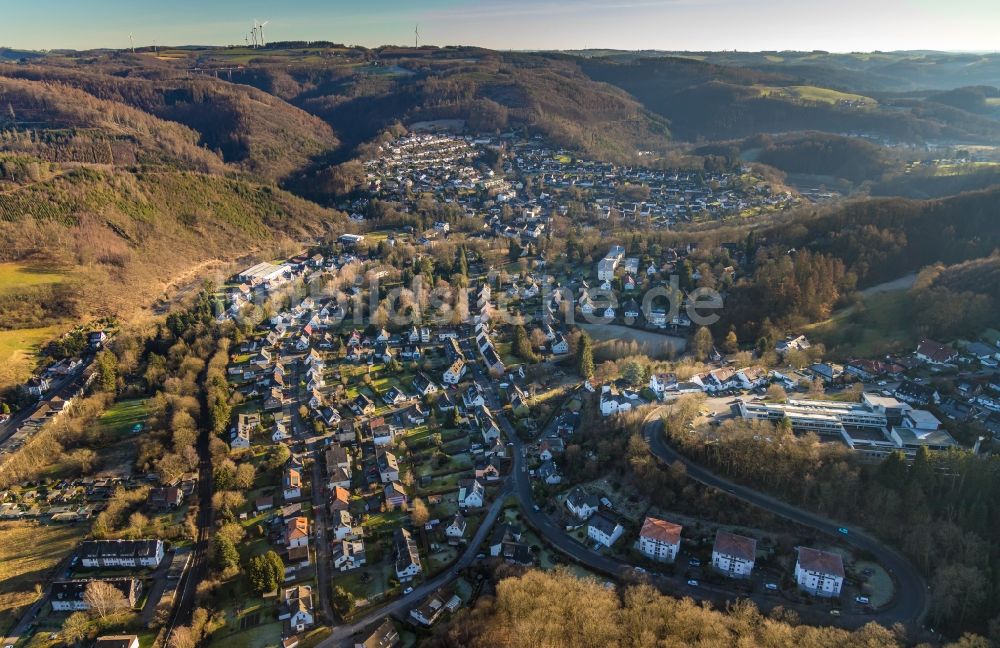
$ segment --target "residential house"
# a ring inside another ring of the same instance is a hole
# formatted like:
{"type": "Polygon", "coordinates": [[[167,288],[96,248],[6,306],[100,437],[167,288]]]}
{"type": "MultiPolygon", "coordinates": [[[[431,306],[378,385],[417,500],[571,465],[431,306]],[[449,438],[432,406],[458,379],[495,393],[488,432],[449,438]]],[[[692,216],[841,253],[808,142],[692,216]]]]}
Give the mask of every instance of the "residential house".
{"type": "Polygon", "coordinates": [[[475,478],[487,481],[495,481],[500,479],[504,465],[504,460],[499,457],[492,456],[492,457],[484,457],[477,459],[474,463],[474,474],[475,478]]]}
{"type": "Polygon", "coordinates": [[[454,589],[449,587],[439,589],[430,595],[419,605],[411,610],[410,615],[417,622],[428,627],[434,624],[444,612],[454,612],[461,604],[461,599],[454,593],[454,589]]]}
{"type": "Polygon", "coordinates": [[[297,468],[289,466],[284,469],[282,481],[283,495],[285,500],[295,499],[301,497],[301,490],[302,484],[301,473],[297,468]]]}
{"type": "Polygon", "coordinates": [[[354,644],[354,648],[398,648],[402,643],[398,632],[390,619],[387,616],[380,625],[362,642],[354,644]]]}
{"type": "Polygon", "coordinates": [[[413,379],[412,384],[418,395],[422,397],[437,392],[439,388],[426,374],[421,371],[419,371],[413,379]]]}
{"type": "Polygon", "coordinates": [[[927,405],[933,401],[937,402],[939,398],[938,394],[934,388],[930,386],[921,384],[908,380],[903,380],[896,388],[893,392],[894,396],[903,401],[912,405],[927,405]]]}
{"type": "Polygon", "coordinates": [[[389,509],[394,509],[398,507],[404,507],[408,501],[407,494],[402,484],[398,482],[390,482],[384,486],[384,497],[386,505],[389,509]]]}
{"type": "Polygon", "coordinates": [[[795,569],[795,578],[800,589],[815,596],[835,598],[840,595],[845,575],[842,558],[838,553],[828,552],[805,547],[798,547],[795,569]]]}
{"type": "Polygon", "coordinates": [[[49,596],[49,601],[54,611],[61,612],[85,611],[90,609],[90,605],[85,595],[87,587],[93,582],[98,581],[103,582],[117,589],[124,597],[123,605],[127,608],[132,608],[138,603],[142,589],[142,583],[139,579],[130,577],[120,577],[116,578],[61,580],[52,583],[49,596]]]}
{"type": "Polygon", "coordinates": [[[314,624],[312,596],[312,588],[307,585],[298,585],[285,589],[283,593],[284,610],[279,614],[279,620],[287,620],[290,627],[297,632],[301,632],[310,627],[314,624]]]}
{"type": "Polygon", "coordinates": [[[409,399],[398,387],[393,386],[382,395],[382,399],[384,403],[391,406],[400,404],[409,399]]]}
{"type": "Polygon", "coordinates": [[[282,391],[279,387],[272,387],[267,398],[266,397],[263,403],[263,407],[265,411],[276,411],[282,409],[284,402],[282,391]]]}
{"type": "Polygon", "coordinates": [[[271,437],[272,442],[276,443],[290,438],[283,420],[279,420],[275,419],[274,428],[271,437]]]}
{"type": "Polygon", "coordinates": [[[674,523],[650,516],[647,516],[640,531],[638,549],[642,553],[653,560],[665,562],[673,562],[676,558],[680,546],[682,526],[674,523]]]}
{"type": "Polygon", "coordinates": [[[556,333],[550,344],[550,349],[553,355],[561,355],[569,353],[570,348],[568,341],[562,333],[556,333]]]}
{"type": "Polygon", "coordinates": [[[484,505],[485,497],[485,488],[482,482],[477,479],[461,479],[459,483],[458,504],[460,508],[480,508],[484,505]]]}
{"type": "Polygon", "coordinates": [[[411,426],[416,426],[425,424],[427,420],[427,415],[418,402],[409,407],[403,412],[403,416],[411,426]]]}
{"type": "Polygon", "coordinates": [[[655,373],[650,376],[649,384],[648,386],[661,400],[667,391],[677,390],[678,381],[676,375],[672,373],[655,373]]]}
{"type": "Polygon", "coordinates": [[[501,555],[504,543],[520,542],[522,535],[521,527],[508,523],[503,523],[495,526],[491,533],[488,546],[490,556],[497,557],[501,555]]]}
{"type": "Polygon", "coordinates": [[[547,484],[557,484],[561,483],[561,477],[558,472],[556,464],[553,461],[549,460],[543,462],[536,471],[536,475],[547,484]]]}
{"type": "Polygon", "coordinates": [[[632,401],[622,393],[608,385],[603,385],[601,389],[600,402],[600,408],[603,416],[609,416],[621,412],[630,411],[633,405],[632,401]]]}
{"type": "Polygon", "coordinates": [[[350,498],[350,494],[348,490],[340,486],[336,486],[330,491],[328,507],[332,515],[338,511],[349,509],[350,498]]]}
{"type": "Polygon", "coordinates": [[[286,548],[291,549],[307,547],[309,543],[309,526],[308,519],[303,516],[295,516],[285,521],[284,541],[286,548]]]}
{"type": "Polygon", "coordinates": [[[777,353],[783,356],[790,351],[810,349],[810,344],[805,335],[790,335],[775,344],[775,349],[777,353]]]}
{"type": "Polygon", "coordinates": [[[463,392],[462,400],[465,407],[468,410],[484,406],[485,402],[485,396],[481,388],[478,383],[473,383],[463,392]]]}
{"type": "Polygon", "coordinates": [[[403,528],[398,528],[394,531],[393,538],[395,570],[397,578],[400,582],[408,582],[422,571],[417,545],[409,531],[403,528]]]}
{"type": "Polygon", "coordinates": [[[945,365],[953,363],[958,359],[958,353],[952,346],[941,344],[932,340],[924,339],[918,344],[915,355],[917,359],[923,362],[934,365],[945,365]]]}
{"type": "Polygon", "coordinates": [[[141,539],[137,540],[88,540],[81,543],[79,551],[80,563],[83,568],[154,568],[159,565],[164,556],[164,550],[163,541],[156,539],[141,539]]]}
{"type": "Polygon", "coordinates": [[[179,488],[172,485],[167,487],[155,487],[150,489],[147,499],[147,504],[156,511],[164,511],[174,509],[178,507],[183,503],[184,497],[184,492],[179,488]]]}
{"type": "Polygon", "coordinates": [[[446,536],[450,538],[461,538],[464,536],[467,526],[466,520],[465,519],[461,512],[457,512],[445,530],[446,536]]]}
{"type": "Polygon", "coordinates": [[[399,470],[397,458],[393,453],[382,449],[376,449],[376,464],[380,475],[380,479],[383,484],[399,480],[399,470]]]}
{"type": "Polygon", "coordinates": [[[751,574],[756,558],[756,540],[727,532],[719,531],[716,536],[712,554],[712,565],[719,572],[732,578],[748,578],[751,574]]]}
{"type": "Polygon", "coordinates": [[[375,411],[376,407],[373,401],[364,393],[359,393],[355,399],[350,403],[350,408],[357,416],[367,416],[373,414],[375,411]]]}
{"type": "Polygon", "coordinates": [[[349,511],[345,509],[336,511],[331,514],[330,525],[332,539],[337,540],[352,539],[360,535],[360,528],[354,526],[354,521],[349,511]]]}
{"type": "Polygon", "coordinates": [[[466,366],[464,361],[460,358],[455,360],[443,374],[443,381],[444,383],[453,385],[458,383],[466,372],[466,366]]]}
{"type": "Polygon", "coordinates": [[[587,532],[588,538],[608,547],[612,546],[620,537],[624,529],[618,520],[610,514],[602,511],[598,511],[589,518],[587,532]]]}
{"type": "Polygon", "coordinates": [[[395,438],[396,428],[385,422],[384,418],[380,417],[369,421],[369,428],[373,443],[377,446],[383,446],[391,444],[395,438]]]}
{"type": "Polygon", "coordinates": [[[344,572],[364,566],[366,563],[365,547],[362,539],[342,539],[332,542],[331,557],[334,568],[339,571],[344,572]]]}
{"type": "Polygon", "coordinates": [[[568,493],[565,502],[566,506],[574,516],[581,520],[585,520],[598,511],[599,507],[599,500],[597,496],[584,490],[582,487],[577,486],[568,493]]]}

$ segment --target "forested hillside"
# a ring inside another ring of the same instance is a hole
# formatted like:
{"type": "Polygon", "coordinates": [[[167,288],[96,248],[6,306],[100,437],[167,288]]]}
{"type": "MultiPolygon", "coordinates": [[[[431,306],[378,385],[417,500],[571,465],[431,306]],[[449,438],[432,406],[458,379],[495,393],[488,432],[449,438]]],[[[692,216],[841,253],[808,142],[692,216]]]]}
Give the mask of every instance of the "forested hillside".
{"type": "MultiPolygon", "coordinates": [[[[338,142],[331,128],[321,120],[269,94],[243,85],[229,83],[216,78],[148,63],[149,57],[136,57],[132,66],[116,60],[82,68],[72,65],[0,66],[0,84],[5,77],[36,80],[76,88],[97,99],[115,106],[130,107],[161,119],[184,125],[198,134],[197,143],[224,161],[264,179],[279,180],[310,164],[312,159],[336,147],[338,142]]],[[[81,93],[70,94],[60,104],[74,101],[97,104],[81,93]]]]}
{"type": "Polygon", "coordinates": [[[698,138],[720,139],[750,136],[762,132],[783,133],[794,131],[814,130],[835,133],[858,132],[904,142],[943,139],[995,142],[1000,140],[1000,122],[959,108],[913,98],[883,97],[881,101],[828,86],[818,86],[794,69],[738,67],[721,66],[683,58],[643,58],[626,62],[612,58],[580,59],[580,67],[590,77],[622,88],[636,98],[648,109],[668,119],[673,133],[678,137],[691,140],[698,138]]]}
{"type": "Polygon", "coordinates": [[[689,599],[677,599],[664,596],[650,586],[631,587],[620,594],[593,579],[579,579],[566,572],[544,572],[533,570],[521,576],[504,579],[498,584],[496,598],[481,601],[474,610],[461,612],[449,625],[437,629],[427,645],[437,648],[510,648],[526,646],[543,646],[549,648],[646,648],[652,646],[671,648],[730,648],[734,646],[762,646],[844,648],[862,646],[869,648],[894,648],[906,645],[905,640],[891,630],[872,623],[852,632],[836,628],[797,625],[794,614],[762,615],[752,603],[743,601],[723,613],[689,599]]]}
{"type": "MultiPolygon", "coordinates": [[[[137,172],[81,168],[66,171],[51,178],[0,195],[0,261],[31,259],[64,268],[80,279],[71,300],[78,314],[129,313],[154,301],[168,283],[209,261],[228,262],[248,255],[295,247],[297,241],[345,230],[345,216],[319,207],[273,187],[238,179],[188,172],[137,172]]],[[[18,323],[19,313],[9,302],[5,308],[1,328],[18,323]]]]}

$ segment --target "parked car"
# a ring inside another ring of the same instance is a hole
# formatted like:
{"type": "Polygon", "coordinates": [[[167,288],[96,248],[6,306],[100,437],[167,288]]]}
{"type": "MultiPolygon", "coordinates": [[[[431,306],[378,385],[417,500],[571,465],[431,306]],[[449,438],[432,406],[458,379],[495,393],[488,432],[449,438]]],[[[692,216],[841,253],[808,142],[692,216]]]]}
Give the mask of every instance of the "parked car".
{"type": "Polygon", "coordinates": [[[689,566],[696,567],[700,567],[701,563],[700,560],[696,558],[693,558],[689,560],[689,566]]]}
{"type": "Polygon", "coordinates": [[[699,581],[695,579],[688,579],[687,581],[687,585],[695,587],[699,586],[699,581]]]}
{"type": "Polygon", "coordinates": [[[839,616],[841,615],[841,611],[838,609],[832,609],[831,611],[830,609],[830,614],[834,616],[839,616]]]}
{"type": "Polygon", "coordinates": [[[774,583],[766,583],[765,586],[764,586],[766,590],[771,591],[778,591],[778,585],[774,583]]]}
{"type": "Polygon", "coordinates": [[[871,602],[870,601],[869,597],[863,596],[857,596],[855,599],[856,602],[863,605],[867,605],[871,602]]]}
{"type": "Polygon", "coordinates": [[[838,527],[838,532],[844,535],[848,535],[849,534],[849,530],[845,527],[840,527],[839,529],[838,527]]]}
{"type": "Polygon", "coordinates": [[[407,595],[413,592],[413,587],[411,586],[412,587],[407,587],[403,592],[404,595],[407,595]]]}

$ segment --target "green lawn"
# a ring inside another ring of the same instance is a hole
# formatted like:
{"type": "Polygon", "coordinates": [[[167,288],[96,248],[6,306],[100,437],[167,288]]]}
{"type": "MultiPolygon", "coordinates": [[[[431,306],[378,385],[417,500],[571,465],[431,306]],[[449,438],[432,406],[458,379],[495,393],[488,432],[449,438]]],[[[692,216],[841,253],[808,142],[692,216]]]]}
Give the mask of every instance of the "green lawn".
{"type": "Polygon", "coordinates": [[[848,356],[865,357],[876,357],[887,353],[911,350],[918,340],[916,332],[908,325],[908,308],[910,304],[906,290],[881,293],[865,299],[863,308],[857,310],[850,307],[834,314],[830,319],[805,327],[803,332],[825,344],[834,359],[841,359],[848,356]]]}
{"type": "Polygon", "coordinates": [[[36,363],[36,357],[41,345],[54,338],[58,335],[61,329],[60,325],[53,325],[48,327],[0,331],[0,389],[23,382],[29,378],[36,363]]]}
{"type": "Polygon", "coordinates": [[[145,398],[116,401],[99,419],[97,423],[102,432],[118,438],[128,436],[142,431],[134,429],[137,424],[144,427],[148,412],[145,398]]]}
{"type": "Polygon", "coordinates": [[[401,525],[408,513],[398,510],[379,512],[373,514],[361,524],[368,530],[375,533],[388,528],[395,528],[401,525]]]}
{"type": "Polygon", "coordinates": [[[22,263],[10,262],[0,264],[0,295],[16,292],[20,287],[61,283],[68,277],[64,274],[44,266],[35,266],[22,263]]]}

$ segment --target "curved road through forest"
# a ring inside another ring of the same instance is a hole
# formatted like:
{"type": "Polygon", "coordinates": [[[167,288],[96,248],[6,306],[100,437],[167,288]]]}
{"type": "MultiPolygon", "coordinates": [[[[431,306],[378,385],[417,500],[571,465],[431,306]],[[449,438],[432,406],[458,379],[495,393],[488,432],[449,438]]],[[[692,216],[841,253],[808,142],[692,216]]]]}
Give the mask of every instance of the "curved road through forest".
{"type": "Polygon", "coordinates": [[[927,586],[923,578],[914,566],[899,552],[883,543],[871,535],[764,494],[726,479],[695,463],[679,453],[666,443],[662,420],[658,419],[646,421],[643,427],[643,433],[653,455],[668,465],[678,461],[683,464],[689,477],[706,486],[722,490],[732,496],[803,526],[809,527],[829,536],[835,537],[857,549],[868,552],[894,577],[896,585],[895,598],[889,606],[870,615],[871,619],[888,627],[895,623],[902,623],[912,630],[919,630],[928,605],[927,586]],[[850,531],[845,535],[838,531],[842,527],[850,531]]]}

